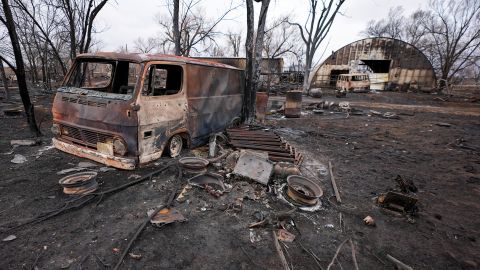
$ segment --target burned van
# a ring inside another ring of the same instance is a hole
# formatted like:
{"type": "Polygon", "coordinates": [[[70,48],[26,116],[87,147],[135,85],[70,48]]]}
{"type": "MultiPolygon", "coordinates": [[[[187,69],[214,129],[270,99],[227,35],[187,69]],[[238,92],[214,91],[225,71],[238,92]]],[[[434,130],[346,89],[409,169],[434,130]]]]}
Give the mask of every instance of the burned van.
{"type": "Polygon", "coordinates": [[[367,74],[362,73],[359,73],[355,74],[340,74],[336,82],[336,87],[337,91],[356,92],[369,92],[370,90],[370,84],[369,75],[367,74]]]}
{"type": "Polygon", "coordinates": [[[244,71],[234,67],[222,64],[182,57],[152,54],[98,53],[79,55],[72,65],[55,97],[52,110],[53,116],[52,132],[54,133],[53,144],[59,150],[115,167],[130,170],[141,164],[157,159],[166,153],[173,157],[178,156],[182,148],[198,146],[207,141],[211,134],[223,130],[241,115],[244,84],[244,71]]]}

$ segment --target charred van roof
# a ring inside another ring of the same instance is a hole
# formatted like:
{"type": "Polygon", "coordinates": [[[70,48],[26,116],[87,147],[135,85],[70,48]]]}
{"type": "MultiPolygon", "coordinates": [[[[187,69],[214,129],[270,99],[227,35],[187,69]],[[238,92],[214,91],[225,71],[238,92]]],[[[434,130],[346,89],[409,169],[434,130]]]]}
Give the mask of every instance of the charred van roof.
{"type": "Polygon", "coordinates": [[[232,66],[211,61],[195,59],[187,57],[171,55],[161,54],[154,54],[132,53],[105,52],[96,52],[94,53],[87,53],[81,54],[76,57],[79,59],[100,59],[122,61],[126,61],[138,63],[152,61],[165,61],[183,63],[200,65],[231,69],[242,70],[232,66]]]}

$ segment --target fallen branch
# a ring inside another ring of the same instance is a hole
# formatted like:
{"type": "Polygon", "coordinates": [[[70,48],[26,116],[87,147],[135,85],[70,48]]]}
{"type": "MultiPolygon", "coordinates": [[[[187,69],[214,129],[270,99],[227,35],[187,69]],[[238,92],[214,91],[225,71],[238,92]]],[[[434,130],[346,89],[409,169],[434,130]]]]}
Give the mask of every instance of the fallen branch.
{"type": "Polygon", "coordinates": [[[392,256],[388,254],[386,255],[387,259],[388,259],[392,262],[396,264],[396,266],[400,269],[409,270],[413,270],[413,268],[405,264],[392,256]]]}
{"type": "Polygon", "coordinates": [[[127,246],[124,250],[117,263],[113,269],[115,270],[119,269],[120,265],[122,264],[123,260],[128,253],[132,246],[134,242],[139,236],[143,231],[147,225],[156,214],[163,209],[170,207],[173,202],[175,198],[176,193],[176,189],[174,189],[168,199],[168,200],[165,205],[162,206],[158,208],[147,217],[141,225],[140,225],[135,233],[130,240],[127,246]]]}
{"type": "Polygon", "coordinates": [[[275,247],[281,262],[283,266],[283,269],[288,270],[290,270],[290,268],[284,254],[282,249],[279,243],[278,238],[275,231],[272,231],[274,243],[275,247]]]}
{"type": "Polygon", "coordinates": [[[354,268],[355,270],[359,270],[358,264],[356,258],[356,253],[354,244],[352,240],[350,238],[349,242],[351,247],[352,258],[354,266],[354,268]]]}
{"type": "Polygon", "coordinates": [[[327,270],[331,270],[330,269],[333,265],[340,251],[343,246],[349,239],[345,239],[338,247],[334,255],[334,256],[331,261],[327,267],[327,270]]]}
{"type": "Polygon", "coordinates": [[[301,242],[297,242],[303,250],[313,258],[317,265],[320,270],[324,270],[323,269],[320,263],[320,260],[312,250],[309,250],[302,245],[301,242]]]}
{"type": "Polygon", "coordinates": [[[329,171],[331,180],[335,195],[336,199],[338,203],[341,203],[341,199],[336,183],[333,173],[332,166],[332,164],[329,160],[329,171]]]}

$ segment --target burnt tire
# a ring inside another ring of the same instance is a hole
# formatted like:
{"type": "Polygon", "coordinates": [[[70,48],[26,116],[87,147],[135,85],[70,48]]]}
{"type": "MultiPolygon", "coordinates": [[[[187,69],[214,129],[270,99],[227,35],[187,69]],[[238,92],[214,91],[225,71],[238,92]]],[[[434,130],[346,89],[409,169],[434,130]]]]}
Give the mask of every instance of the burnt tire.
{"type": "Polygon", "coordinates": [[[168,153],[170,157],[174,158],[180,155],[181,152],[183,148],[183,140],[181,136],[177,134],[170,138],[169,142],[167,146],[168,153]]]}

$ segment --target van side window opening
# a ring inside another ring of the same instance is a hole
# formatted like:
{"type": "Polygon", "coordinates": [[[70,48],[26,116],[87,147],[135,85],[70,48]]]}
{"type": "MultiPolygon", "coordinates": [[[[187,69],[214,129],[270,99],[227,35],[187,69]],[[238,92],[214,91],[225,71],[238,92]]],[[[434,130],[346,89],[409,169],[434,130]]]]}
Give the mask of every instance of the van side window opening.
{"type": "Polygon", "coordinates": [[[161,96],[177,94],[181,90],[183,77],[183,70],[181,66],[171,65],[151,65],[146,76],[143,87],[142,94],[146,96],[161,96]]]}
{"type": "Polygon", "coordinates": [[[79,88],[101,92],[116,94],[130,95],[133,96],[134,89],[140,73],[140,64],[123,61],[108,61],[93,59],[78,59],[72,73],[65,86],[79,88]]]}

